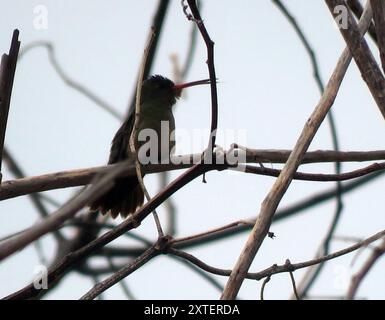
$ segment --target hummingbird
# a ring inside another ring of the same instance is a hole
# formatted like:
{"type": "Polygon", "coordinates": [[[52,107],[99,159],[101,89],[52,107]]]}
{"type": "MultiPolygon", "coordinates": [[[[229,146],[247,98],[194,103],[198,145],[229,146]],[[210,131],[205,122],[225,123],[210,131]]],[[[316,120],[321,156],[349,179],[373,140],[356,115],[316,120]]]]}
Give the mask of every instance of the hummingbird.
{"type": "MultiPolygon", "coordinates": [[[[158,75],[154,75],[143,81],[141,89],[140,108],[137,126],[137,134],[134,138],[135,148],[136,152],[146,141],[139,141],[138,135],[142,130],[151,129],[156,132],[158,139],[157,158],[161,160],[162,154],[162,149],[161,145],[166,141],[168,146],[167,155],[169,157],[172,149],[175,147],[175,140],[170,138],[175,129],[175,120],[172,112],[172,108],[180,97],[183,89],[188,87],[210,83],[209,79],[177,84],[165,77],[158,75]],[[161,122],[168,124],[167,134],[162,137],[161,122]]],[[[112,218],[116,218],[120,214],[123,219],[136,211],[136,209],[142,205],[144,200],[144,194],[137,177],[119,177],[115,182],[114,187],[108,192],[93,202],[89,206],[91,211],[100,211],[103,215],[110,214],[112,218]]],[[[135,121],[135,110],[132,110],[130,114],[118,130],[112,140],[108,164],[112,164],[127,160],[135,160],[136,155],[133,154],[129,144],[135,121]]]]}

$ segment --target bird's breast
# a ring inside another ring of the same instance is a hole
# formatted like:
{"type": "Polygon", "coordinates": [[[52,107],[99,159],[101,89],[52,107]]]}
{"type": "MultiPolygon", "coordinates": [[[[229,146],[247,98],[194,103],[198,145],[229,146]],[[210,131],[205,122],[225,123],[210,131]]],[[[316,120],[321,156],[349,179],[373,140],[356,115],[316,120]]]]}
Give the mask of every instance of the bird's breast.
{"type": "Polygon", "coordinates": [[[147,110],[143,110],[140,115],[138,125],[138,129],[136,139],[136,149],[138,152],[138,156],[144,158],[144,162],[150,162],[152,163],[162,161],[169,159],[170,154],[175,146],[175,140],[174,136],[175,126],[175,121],[171,110],[159,110],[155,111],[147,110]]]}

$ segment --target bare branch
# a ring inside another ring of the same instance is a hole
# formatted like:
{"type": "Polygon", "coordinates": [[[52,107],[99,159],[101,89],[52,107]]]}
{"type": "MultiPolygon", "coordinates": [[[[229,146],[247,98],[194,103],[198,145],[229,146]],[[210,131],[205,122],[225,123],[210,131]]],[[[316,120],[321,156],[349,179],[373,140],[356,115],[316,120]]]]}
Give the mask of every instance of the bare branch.
{"type": "MultiPolygon", "coordinates": [[[[260,280],[278,273],[291,272],[304,268],[318,264],[347,254],[353,252],[362,247],[369,245],[369,244],[382,238],[385,236],[385,230],[384,230],[364,240],[346,248],[318,258],[299,263],[295,263],[293,264],[287,261],[282,265],[278,265],[276,264],[268,268],[258,272],[254,273],[246,273],[245,278],[255,280],[260,280]]],[[[172,247],[168,249],[168,253],[174,254],[187,260],[201,268],[206,271],[217,275],[224,276],[231,276],[231,270],[221,269],[210,266],[205,263],[194,256],[185,252],[176,249],[172,247]]]]}
{"type": "MultiPolygon", "coordinates": [[[[323,120],[333,103],[341,83],[352,58],[350,51],[346,48],[339,60],[335,70],[332,75],[327,85],[323,95],[316,108],[306,123],[304,128],[293,150],[280,175],[261,205],[261,209],[254,227],[240,256],[234,268],[223,293],[220,299],[235,299],[247,272],[252,262],[268,231],[274,216],[275,210],[290,184],[295,173],[305,153],[323,120]]],[[[363,14],[361,27],[365,32],[371,20],[371,11],[370,14],[363,14]]]]}
{"type": "MultiPolygon", "coordinates": [[[[137,155],[137,151],[135,145],[135,141],[137,137],[139,124],[141,101],[141,92],[146,63],[148,59],[149,51],[151,49],[151,45],[155,37],[154,29],[152,30],[147,41],[147,44],[145,48],[139,72],[138,82],[137,80],[135,111],[134,114],[135,115],[134,120],[133,129],[130,136],[129,143],[129,147],[131,152],[135,158],[135,168],[136,176],[138,180],[140,186],[147,200],[148,201],[152,200],[144,184],[142,171],[141,169],[141,165],[138,160],[137,155]]],[[[164,235],[158,215],[155,209],[152,213],[155,221],[159,237],[163,237],[164,235]]]]}
{"type": "MultiPolygon", "coordinates": [[[[321,95],[323,94],[324,89],[324,85],[321,78],[318,62],[314,51],[311,46],[310,42],[300,27],[295,18],[291,14],[286,6],[279,0],[272,0],[278,7],[288,20],[295,30],[304,47],[310,58],[313,71],[313,76],[316,82],[321,95]]],[[[341,188],[341,182],[337,180],[336,187],[336,206],[331,225],[325,238],[323,246],[325,250],[324,250],[323,254],[329,254],[329,243],[338,224],[342,213],[343,206],[341,188]]],[[[339,144],[337,130],[332,109],[330,109],[327,115],[331,133],[333,146],[334,150],[339,151],[339,144]]],[[[302,292],[304,296],[321,272],[323,265],[322,263],[317,265],[317,269],[309,283],[306,287],[308,289],[302,292]]],[[[341,162],[336,161],[334,165],[336,174],[341,174],[341,162]]],[[[360,15],[362,15],[362,11],[360,15]]]]}
{"type": "Polygon", "coordinates": [[[11,254],[23,248],[35,240],[47,233],[55,230],[67,220],[72,217],[83,207],[88,203],[108,191],[114,184],[114,179],[120,175],[123,172],[125,163],[123,163],[117,166],[90,188],[81,193],[67,203],[40,223],[36,225],[19,235],[8,240],[0,245],[0,261],[7,257],[11,254]]]}
{"type": "Polygon", "coordinates": [[[154,257],[159,254],[157,247],[160,243],[156,243],[147,250],[140,256],[127,266],[121,269],[108,278],[101,282],[95,285],[91,290],[81,297],[81,300],[91,300],[95,298],[103,292],[135,271],[146,263],[154,257]]]}
{"type": "MultiPolygon", "coordinates": [[[[372,54],[366,41],[362,36],[355,20],[348,9],[347,11],[348,15],[348,28],[339,28],[339,29],[345,40],[352,54],[364,80],[369,88],[374,99],[384,118],[385,118],[385,80],[381,71],[375,59],[372,54]]],[[[332,15],[335,16],[339,13],[335,13],[334,8],[337,6],[345,6],[345,0],[325,0],[332,15]]]]}
{"type": "Polygon", "coordinates": [[[9,51],[9,54],[3,54],[1,61],[0,70],[0,183],[2,180],[2,176],[1,169],[2,159],[5,137],[6,129],[11,98],[14,78],[15,74],[18,55],[19,50],[20,46],[20,41],[18,40],[19,32],[18,30],[14,30],[9,51]]]}
{"type": "Polygon", "coordinates": [[[375,28],[378,41],[378,44],[383,71],[385,71],[385,2],[382,0],[371,0],[371,4],[373,11],[373,17],[375,24],[375,28]]]}
{"type": "MultiPolygon", "coordinates": [[[[3,182],[0,186],[0,200],[8,199],[28,194],[62,188],[81,186],[89,184],[95,176],[106,173],[113,169],[116,165],[105,166],[57,172],[53,173],[7,181],[3,182]]],[[[385,160],[385,151],[359,152],[316,151],[305,154],[305,158],[304,163],[316,162],[339,161],[356,161],[379,160],[385,160]]],[[[350,172],[339,174],[313,174],[297,172],[294,176],[294,179],[314,181],[339,181],[351,179],[376,171],[382,170],[383,164],[372,164],[370,166],[350,172]]],[[[193,166],[193,159],[200,159],[200,154],[176,157],[172,159],[170,164],[151,164],[144,166],[142,169],[145,174],[174,170],[178,170],[188,168],[193,166]]],[[[247,149],[246,160],[251,163],[258,163],[262,162],[271,163],[275,162],[280,163],[286,161],[291,151],[283,150],[257,150],[247,149]]],[[[282,172],[276,169],[262,168],[248,166],[243,168],[246,172],[276,177],[282,172]]],[[[135,166],[131,163],[127,163],[125,169],[122,173],[122,176],[135,176],[135,166]]],[[[224,164],[222,165],[206,165],[206,170],[214,170],[235,169],[230,166],[224,164]]]]}
{"type": "MultiPolygon", "coordinates": [[[[364,10],[360,0],[347,0],[347,3],[350,8],[354,14],[358,19],[361,18],[362,14],[364,10]]],[[[375,27],[372,21],[368,29],[368,32],[373,41],[377,44],[377,37],[375,27]]]]}

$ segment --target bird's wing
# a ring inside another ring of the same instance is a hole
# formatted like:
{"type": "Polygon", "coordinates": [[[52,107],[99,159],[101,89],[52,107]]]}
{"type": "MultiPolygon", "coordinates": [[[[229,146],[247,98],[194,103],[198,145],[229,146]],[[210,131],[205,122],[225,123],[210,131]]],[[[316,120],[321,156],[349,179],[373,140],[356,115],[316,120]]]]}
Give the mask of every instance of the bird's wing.
{"type": "Polygon", "coordinates": [[[116,133],[112,141],[109,159],[108,164],[112,164],[124,160],[128,158],[129,140],[133,129],[135,117],[134,118],[134,113],[131,113],[127,120],[125,120],[119,129],[116,133]]]}

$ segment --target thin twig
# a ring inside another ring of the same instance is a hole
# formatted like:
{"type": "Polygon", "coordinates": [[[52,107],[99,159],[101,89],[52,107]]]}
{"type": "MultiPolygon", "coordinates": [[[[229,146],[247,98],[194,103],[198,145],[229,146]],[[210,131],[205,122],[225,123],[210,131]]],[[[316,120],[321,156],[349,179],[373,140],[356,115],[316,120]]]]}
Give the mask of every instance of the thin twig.
{"type": "Polygon", "coordinates": [[[158,248],[157,250],[158,242],[152,246],[140,256],[131,263],[125,267],[121,269],[103,281],[94,286],[91,290],[81,297],[81,300],[91,300],[95,298],[103,292],[135,271],[154,257],[158,254],[158,248]]]}
{"type": "Polygon", "coordinates": [[[193,20],[198,28],[205,43],[207,50],[207,64],[209,73],[211,93],[211,119],[210,136],[207,149],[205,153],[207,157],[212,156],[215,145],[216,138],[216,134],[218,122],[218,105],[216,76],[214,60],[214,43],[211,39],[208,33],[200,14],[197,4],[196,0],[187,0],[190,9],[193,17],[193,20]]]}
{"type": "MultiPolygon", "coordinates": [[[[354,18],[349,10],[347,10],[348,28],[339,28],[339,29],[347,44],[361,73],[362,77],[366,83],[383,117],[385,118],[385,79],[382,72],[377,63],[365,39],[361,35],[361,33],[354,18]]],[[[326,3],[333,17],[339,14],[333,10],[337,6],[345,6],[345,0],[325,0],[326,3]]]]}
{"type": "MultiPolygon", "coordinates": [[[[348,172],[339,174],[317,174],[298,172],[294,173],[293,178],[295,180],[326,182],[335,181],[344,181],[357,178],[365,175],[371,173],[385,169],[385,162],[383,163],[375,163],[366,167],[348,172]]],[[[281,174],[282,170],[266,168],[264,167],[248,166],[244,166],[240,165],[237,169],[231,168],[229,170],[235,170],[243,172],[250,173],[261,174],[269,176],[275,176],[277,177],[281,174]]]]}
{"type": "MultiPolygon", "coordinates": [[[[140,116],[141,96],[141,91],[146,63],[151,45],[154,39],[155,35],[154,30],[152,30],[147,41],[139,71],[139,75],[137,83],[136,94],[136,99],[134,115],[134,123],[133,127],[129,141],[129,145],[131,154],[134,155],[136,176],[138,180],[140,186],[148,202],[151,198],[144,184],[142,171],[141,169],[141,165],[138,159],[137,154],[136,145],[136,141],[138,133],[138,129],[140,116]]],[[[159,237],[163,237],[164,235],[160,221],[157,213],[155,209],[152,213],[155,221],[159,237]]]]}
{"type": "Polygon", "coordinates": [[[264,291],[267,283],[270,281],[271,277],[272,276],[267,276],[264,280],[261,287],[260,294],[260,299],[263,300],[264,300],[264,291]]]}
{"type": "MultiPolygon", "coordinates": [[[[350,8],[354,14],[358,19],[361,18],[364,9],[360,1],[361,0],[347,0],[347,3],[350,8]]],[[[373,22],[372,21],[368,29],[368,32],[373,41],[377,44],[377,37],[375,27],[373,22]]]]}
{"type": "MultiPolygon", "coordinates": [[[[183,70],[177,70],[176,65],[177,61],[174,59],[175,64],[174,73],[174,77],[177,82],[182,82],[187,76],[193,61],[193,57],[195,52],[197,35],[197,29],[193,24],[190,32],[189,45],[187,55],[184,65],[183,70]]],[[[167,227],[167,234],[172,236],[177,233],[177,217],[176,208],[172,198],[171,198],[164,202],[164,205],[167,211],[167,216],[168,220],[167,227]]],[[[160,175],[160,189],[164,188],[169,182],[169,172],[162,172],[160,175]]],[[[198,0],[198,8],[201,8],[201,4],[198,0]]]]}
{"type": "Polygon", "coordinates": [[[87,98],[93,102],[102,109],[106,111],[116,119],[121,120],[123,116],[111,105],[83,84],[74,79],[65,72],[63,68],[60,64],[56,56],[55,49],[54,45],[48,41],[37,41],[29,44],[23,47],[20,53],[19,60],[30,50],[36,48],[43,48],[47,49],[49,61],[56,73],[59,77],[67,86],[76,91],[87,98]]]}

